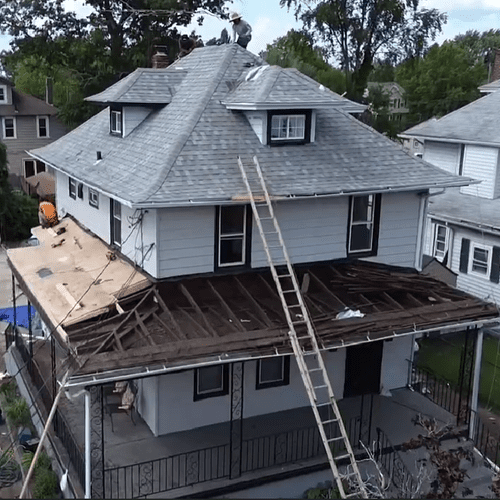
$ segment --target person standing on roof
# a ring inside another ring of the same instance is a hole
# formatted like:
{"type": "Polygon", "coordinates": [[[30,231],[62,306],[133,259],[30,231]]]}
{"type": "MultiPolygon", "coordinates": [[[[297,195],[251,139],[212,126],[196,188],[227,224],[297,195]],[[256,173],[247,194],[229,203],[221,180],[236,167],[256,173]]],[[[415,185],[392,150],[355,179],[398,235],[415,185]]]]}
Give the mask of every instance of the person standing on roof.
{"type": "Polygon", "coordinates": [[[241,47],[246,48],[251,39],[252,28],[247,22],[243,20],[241,15],[236,12],[232,12],[230,16],[230,20],[233,24],[233,42],[238,43],[241,47]]]}
{"type": "Polygon", "coordinates": [[[58,223],[58,219],[57,212],[55,206],[50,202],[43,198],[39,205],[39,221],[42,227],[42,228],[46,228],[54,226],[58,223]]]}

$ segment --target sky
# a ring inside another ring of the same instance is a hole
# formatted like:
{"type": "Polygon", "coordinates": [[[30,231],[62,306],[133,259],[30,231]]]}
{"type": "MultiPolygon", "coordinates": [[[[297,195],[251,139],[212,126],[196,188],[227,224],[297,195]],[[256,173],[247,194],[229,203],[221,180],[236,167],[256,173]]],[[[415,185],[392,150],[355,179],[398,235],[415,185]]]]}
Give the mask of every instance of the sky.
{"type": "MultiPolygon", "coordinates": [[[[447,14],[448,21],[444,28],[442,34],[434,41],[441,43],[447,39],[452,39],[459,34],[463,34],[469,30],[485,31],[491,29],[500,29],[500,0],[421,0],[420,5],[426,8],[435,8],[447,14]]],[[[300,24],[295,19],[293,13],[279,6],[279,0],[233,0],[232,5],[228,4],[231,11],[238,11],[251,26],[253,30],[252,39],[247,49],[256,54],[265,49],[267,44],[284,35],[292,28],[300,28],[300,24]]],[[[229,22],[218,19],[206,14],[204,24],[201,28],[195,23],[183,32],[190,33],[192,29],[196,29],[197,33],[205,40],[219,36],[223,28],[227,28],[231,35],[231,27],[229,22]]],[[[82,15],[88,14],[88,8],[84,4],[83,0],[65,0],[67,7],[77,11],[82,15]]],[[[9,37],[0,34],[0,50],[8,48],[9,37]]]]}

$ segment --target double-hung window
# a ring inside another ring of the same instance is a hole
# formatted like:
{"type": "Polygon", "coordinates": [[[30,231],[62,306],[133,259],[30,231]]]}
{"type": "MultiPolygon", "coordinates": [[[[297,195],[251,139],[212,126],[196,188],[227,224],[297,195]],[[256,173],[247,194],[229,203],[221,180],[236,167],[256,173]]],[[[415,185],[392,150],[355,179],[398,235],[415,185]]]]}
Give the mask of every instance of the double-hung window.
{"type": "Polygon", "coordinates": [[[37,132],[38,138],[48,138],[49,136],[49,120],[48,116],[37,116],[37,132]]]}
{"type": "Polygon", "coordinates": [[[478,274],[484,276],[489,276],[490,272],[492,248],[487,246],[482,245],[472,242],[471,246],[470,259],[470,264],[469,268],[471,273],[478,274]]]}
{"type": "Polygon", "coordinates": [[[447,226],[440,224],[435,224],[435,230],[434,243],[433,256],[437,258],[437,259],[442,262],[448,250],[449,240],[449,229],[447,226]]]}
{"type": "Polygon", "coordinates": [[[121,110],[111,110],[110,115],[110,132],[115,135],[122,135],[122,114],[121,110]]]}
{"type": "Polygon", "coordinates": [[[311,124],[312,110],[295,110],[290,112],[274,111],[269,111],[268,116],[267,131],[268,135],[267,140],[269,145],[302,144],[310,141],[311,135],[311,124]]]}
{"type": "Polygon", "coordinates": [[[216,397],[228,394],[229,383],[229,367],[226,363],[225,365],[216,365],[195,369],[194,399],[195,401],[211,397],[216,397]]]}
{"type": "Polygon", "coordinates": [[[290,367],[290,356],[281,356],[279,357],[265,358],[257,361],[257,372],[256,389],[261,389],[286,385],[289,385],[290,367]]]}
{"type": "Polygon", "coordinates": [[[15,139],[16,137],[16,121],[15,117],[4,117],[3,120],[3,135],[4,139],[15,139]]]}
{"type": "Polygon", "coordinates": [[[7,101],[7,87],[3,85],[0,85],[0,104],[5,104],[7,101]]]}
{"type": "Polygon", "coordinates": [[[488,279],[494,283],[500,283],[500,247],[485,245],[481,243],[477,243],[469,238],[462,238],[461,242],[459,268],[460,273],[469,274],[488,279]]]}
{"type": "Polygon", "coordinates": [[[378,229],[380,213],[380,195],[368,194],[370,195],[352,196],[350,200],[350,207],[348,229],[348,246],[347,251],[348,255],[372,255],[376,254],[378,241],[378,229]]]}
{"type": "Polygon", "coordinates": [[[95,208],[99,208],[99,193],[95,189],[89,188],[89,205],[95,208]]]}
{"type": "Polygon", "coordinates": [[[77,187],[77,185],[76,180],[70,177],[69,178],[69,196],[74,199],[76,199],[77,187]]]}
{"type": "Polygon", "coordinates": [[[117,200],[111,199],[110,213],[111,217],[111,244],[115,245],[120,247],[122,243],[121,232],[121,217],[122,219],[121,210],[121,205],[117,200]]]}
{"type": "Polygon", "coordinates": [[[238,266],[246,263],[248,251],[247,249],[248,231],[249,220],[247,214],[247,206],[242,205],[236,206],[220,206],[218,212],[218,238],[217,267],[223,267],[238,266]]]}

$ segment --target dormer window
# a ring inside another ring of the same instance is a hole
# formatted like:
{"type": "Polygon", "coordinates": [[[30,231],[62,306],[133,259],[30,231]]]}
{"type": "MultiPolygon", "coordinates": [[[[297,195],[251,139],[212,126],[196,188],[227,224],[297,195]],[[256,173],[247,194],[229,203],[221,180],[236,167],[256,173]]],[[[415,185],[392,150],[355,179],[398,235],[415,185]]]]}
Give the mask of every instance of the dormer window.
{"type": "Polygon", "coordinates": [[[6,104],[7,102],[7,87],[4,85],[0,85],[0,104],[6,104]]]}
{"type": "Polygon", "coordinates": [[[112,109],[110,113],[110,132],[115,135],[122,135],[122,129],[123,131],[122,122],[122,111],[120,110],[114,110],[112,109]]]}
{"type": "Polygon", "coordinates": [[[289,144],[302,144],[310,142],[311,134],[311,110],[294,110],[290,112],[274,111],[268,113],[268,144],[272,145],[289,144]]]}

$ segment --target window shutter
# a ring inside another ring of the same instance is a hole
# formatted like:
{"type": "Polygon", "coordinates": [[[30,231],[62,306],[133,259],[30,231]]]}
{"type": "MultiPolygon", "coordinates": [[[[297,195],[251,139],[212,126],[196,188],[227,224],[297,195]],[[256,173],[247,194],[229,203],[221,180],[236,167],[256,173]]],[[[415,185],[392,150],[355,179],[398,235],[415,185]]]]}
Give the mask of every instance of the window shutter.
{"type": "Polygon", "coordinates": [[[470,244],[470,240],[465,238],[462,238],[462,242],[460,256],[460,264],[459,271],[463,273],[467,273],[468,271],[469,255],[470,244]]]}
{"type": "Polygon", "coordinates": [[[494,283],[499,283],[500,281],[500,247],[493,246],[492,262],[491,267],[490,281],[494,283]]]}

